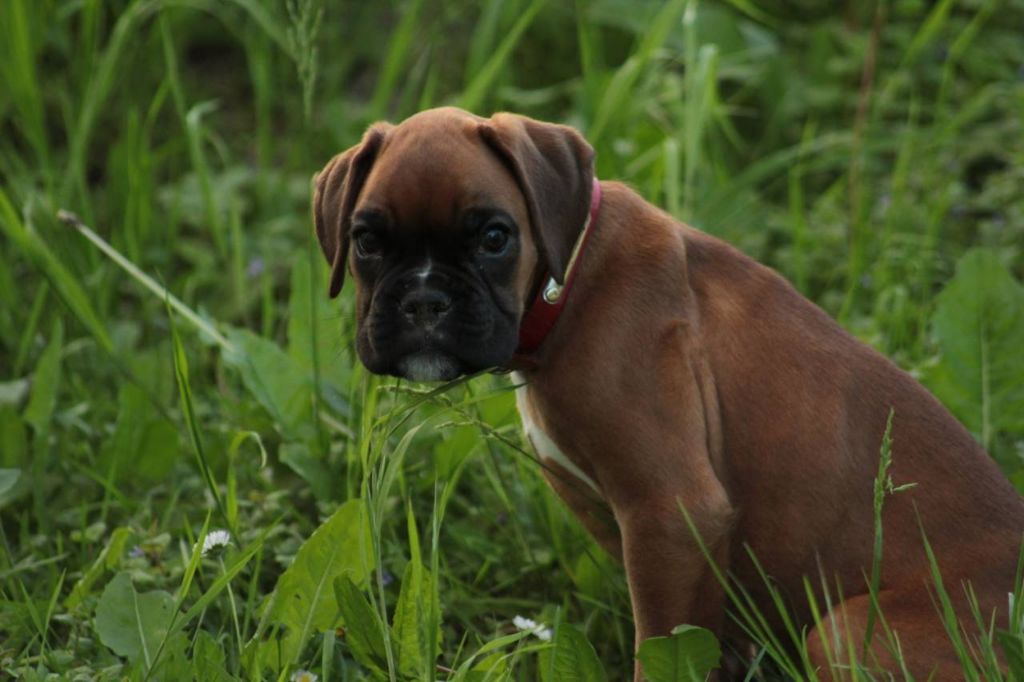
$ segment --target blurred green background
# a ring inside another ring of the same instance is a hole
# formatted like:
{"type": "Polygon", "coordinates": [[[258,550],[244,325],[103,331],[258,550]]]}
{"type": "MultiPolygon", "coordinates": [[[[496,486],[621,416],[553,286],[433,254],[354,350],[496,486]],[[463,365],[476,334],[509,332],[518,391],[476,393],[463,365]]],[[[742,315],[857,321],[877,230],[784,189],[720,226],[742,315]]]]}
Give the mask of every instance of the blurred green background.
{"type": "Polygon", "coordinates": [[[599,176],[629,182],[651,201],[775,268],[851,331],[921,379],[974,432],[1020,488],[1024,483],[1024,2],[1017,0],[830,2],[543,0],[373,2],[298,0],[3,0],[0,4],[0,660],[1,674],[28,679],[286,679],[301,668],[327,679],[537,679],[551,662],[535,650],[542,641],[512,624],[517,614],[553,626],[568,622],[591,641],[611,680],[631,672],[632,631],[621,569],[600,552],[548,491],[522,444],[507,379],[484,377],[441,393],[366,376],[351,352],[350,291],[328,302],[324,267],[311,234],[310,177],[335,153],[356,143],[368,123],[450,103],[486,115],[502,109],[577,126],[596,148],[599,176]],[[211,528],[229,528],[233,539],[221,554],[192,547],[211,528]],[[80,216],[93,238],[55,218],[61,207],[80,216]]]}

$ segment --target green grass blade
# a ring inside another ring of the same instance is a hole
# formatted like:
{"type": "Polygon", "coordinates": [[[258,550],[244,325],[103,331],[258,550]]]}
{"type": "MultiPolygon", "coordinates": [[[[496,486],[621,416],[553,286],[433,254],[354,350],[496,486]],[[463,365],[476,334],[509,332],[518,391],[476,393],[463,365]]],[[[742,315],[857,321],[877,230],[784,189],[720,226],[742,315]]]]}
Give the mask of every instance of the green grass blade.
{"type": "Polygon", "coordinates": [[[233,534],[237,536],[237,527],[232,525],[232,519],[224,505],[220,492],[207,458],[194,406],[194,402],[188,372],[188,364],[183,345],[178,334],[169,302],[167,303],[167,312],[172,334],[172,353],[175,376],[183,415],[193,448],[199,470],[213,498],[218,511],[233,534]]]}
{"type": "Polygon", "coordinates": [[[203,334],[213,341],[224,350],[230,352],[234,351],[234,345],[207,321],[203,319],[169,291],[145,273],[86,225],[76,215],[62,209],[58,214],[59,219],[74,228],[96,246],[113,261],[147,289],[166,302],[176,312],[203,334]]]}
{"type": "Polygon", "coordinates": [[[682,16],[684,9],[688,12],[695,12],[696,0],[668,0],[655,16],[647,32],[635,51],[617,71],[610,82],[598,108],[593,121],[587,131],[588,140],[595,145],[600,142],[608,127],[618,122],[618,118],[631,100],[631,91],[653,57],[656,50],[662,46],[682,16]]]}
{"type": "Polygon", "coordinates": [[[494,50],[491,56],[468,84],[458,101],[458,106],[476,113],[484,105],[486,97],[493,83],[508,60],[514,48],[518,44],[524,33],[544,6],[548,0],[531,0],[525,11],[522,12],[516,22],[494,50]]]}
{"type": "Polygon", "coordinates": [[[5,193],[0,188],[0,228],[17,247],[41,270],[60,297],[83,325],[88,329],[104,351],[113,354],[113,343],[105,327],[90,302],[89,297],[79,283],[79,279],[66,268],[37,234],[27,229],[10,203],[5,193]]]}
{"type": "Polygon", "coordinates": [[[408,63],[411,54],[416,48],[414,40],[414,32],[419,27],[420,15],[423,5],[423,0],[408,0],[402,14],[402,19],[397,28],[393,31],[389,47],[370,105],[371,118],[375,120],[385,116],[387,104],[403,71],[403,67],[408,63]]]}

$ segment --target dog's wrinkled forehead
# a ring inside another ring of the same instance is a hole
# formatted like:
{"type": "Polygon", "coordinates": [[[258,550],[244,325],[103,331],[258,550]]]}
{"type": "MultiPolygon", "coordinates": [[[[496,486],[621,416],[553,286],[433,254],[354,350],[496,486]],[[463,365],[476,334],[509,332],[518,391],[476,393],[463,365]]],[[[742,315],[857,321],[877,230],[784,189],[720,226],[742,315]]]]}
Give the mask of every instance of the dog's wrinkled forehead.
{"type": "Polygon", "coordinates": [[[384,212],[395,226],[402,229],[441,230],[457,227],[462,211],[471,208],[503,209],[524,226],[527,216],[524,200],[513,175],[502,160],[485,143],[479,132],[479,118],[463,112],[453,114],[451,110],[432,110],[411,117],[388,132],[356,206],[356,211],[371,209],[384,212]]]}

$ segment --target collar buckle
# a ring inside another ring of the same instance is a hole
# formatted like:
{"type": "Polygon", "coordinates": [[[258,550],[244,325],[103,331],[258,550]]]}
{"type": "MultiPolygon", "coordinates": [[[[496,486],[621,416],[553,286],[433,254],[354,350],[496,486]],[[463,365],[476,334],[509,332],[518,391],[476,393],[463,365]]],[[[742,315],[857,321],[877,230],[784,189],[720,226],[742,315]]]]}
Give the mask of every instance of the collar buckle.
{"type": "Polygon", "coordinates": [[[564,286],[558,284],[552,277],[548,282],[543,291],[543,299],[549,304],[556,304],[564,291],[564,286]]]}
{"type": "Polygon", "coordinates": [[[511,363],[512,367],[536,366],[536,362],[532,355],[540,346],[556,322],[564,306],[575,277],[579,260],[596,223],[601,201],[601,188],[596,176],[593,180],[589,213],[578,237],[566,266],[564,283],[560,284],[550,277],[545,285],[525,312],[520,323],[519,345],[511,363]]]}

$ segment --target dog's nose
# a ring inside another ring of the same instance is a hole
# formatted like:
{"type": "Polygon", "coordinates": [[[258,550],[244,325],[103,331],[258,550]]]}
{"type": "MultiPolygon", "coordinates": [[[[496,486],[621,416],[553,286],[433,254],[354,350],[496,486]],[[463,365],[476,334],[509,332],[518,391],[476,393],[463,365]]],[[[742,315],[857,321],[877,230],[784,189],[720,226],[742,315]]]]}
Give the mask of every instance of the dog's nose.
{"type": "Polygon", "coordinates": [[[451,297],[439,290],[431,288],[419,288],[410,292],[403,297],[400,304],[400,310],[407,319],[414,324],[421,327],[432,327],[437,325],[447,314],[451,307],[451,297]]]}

